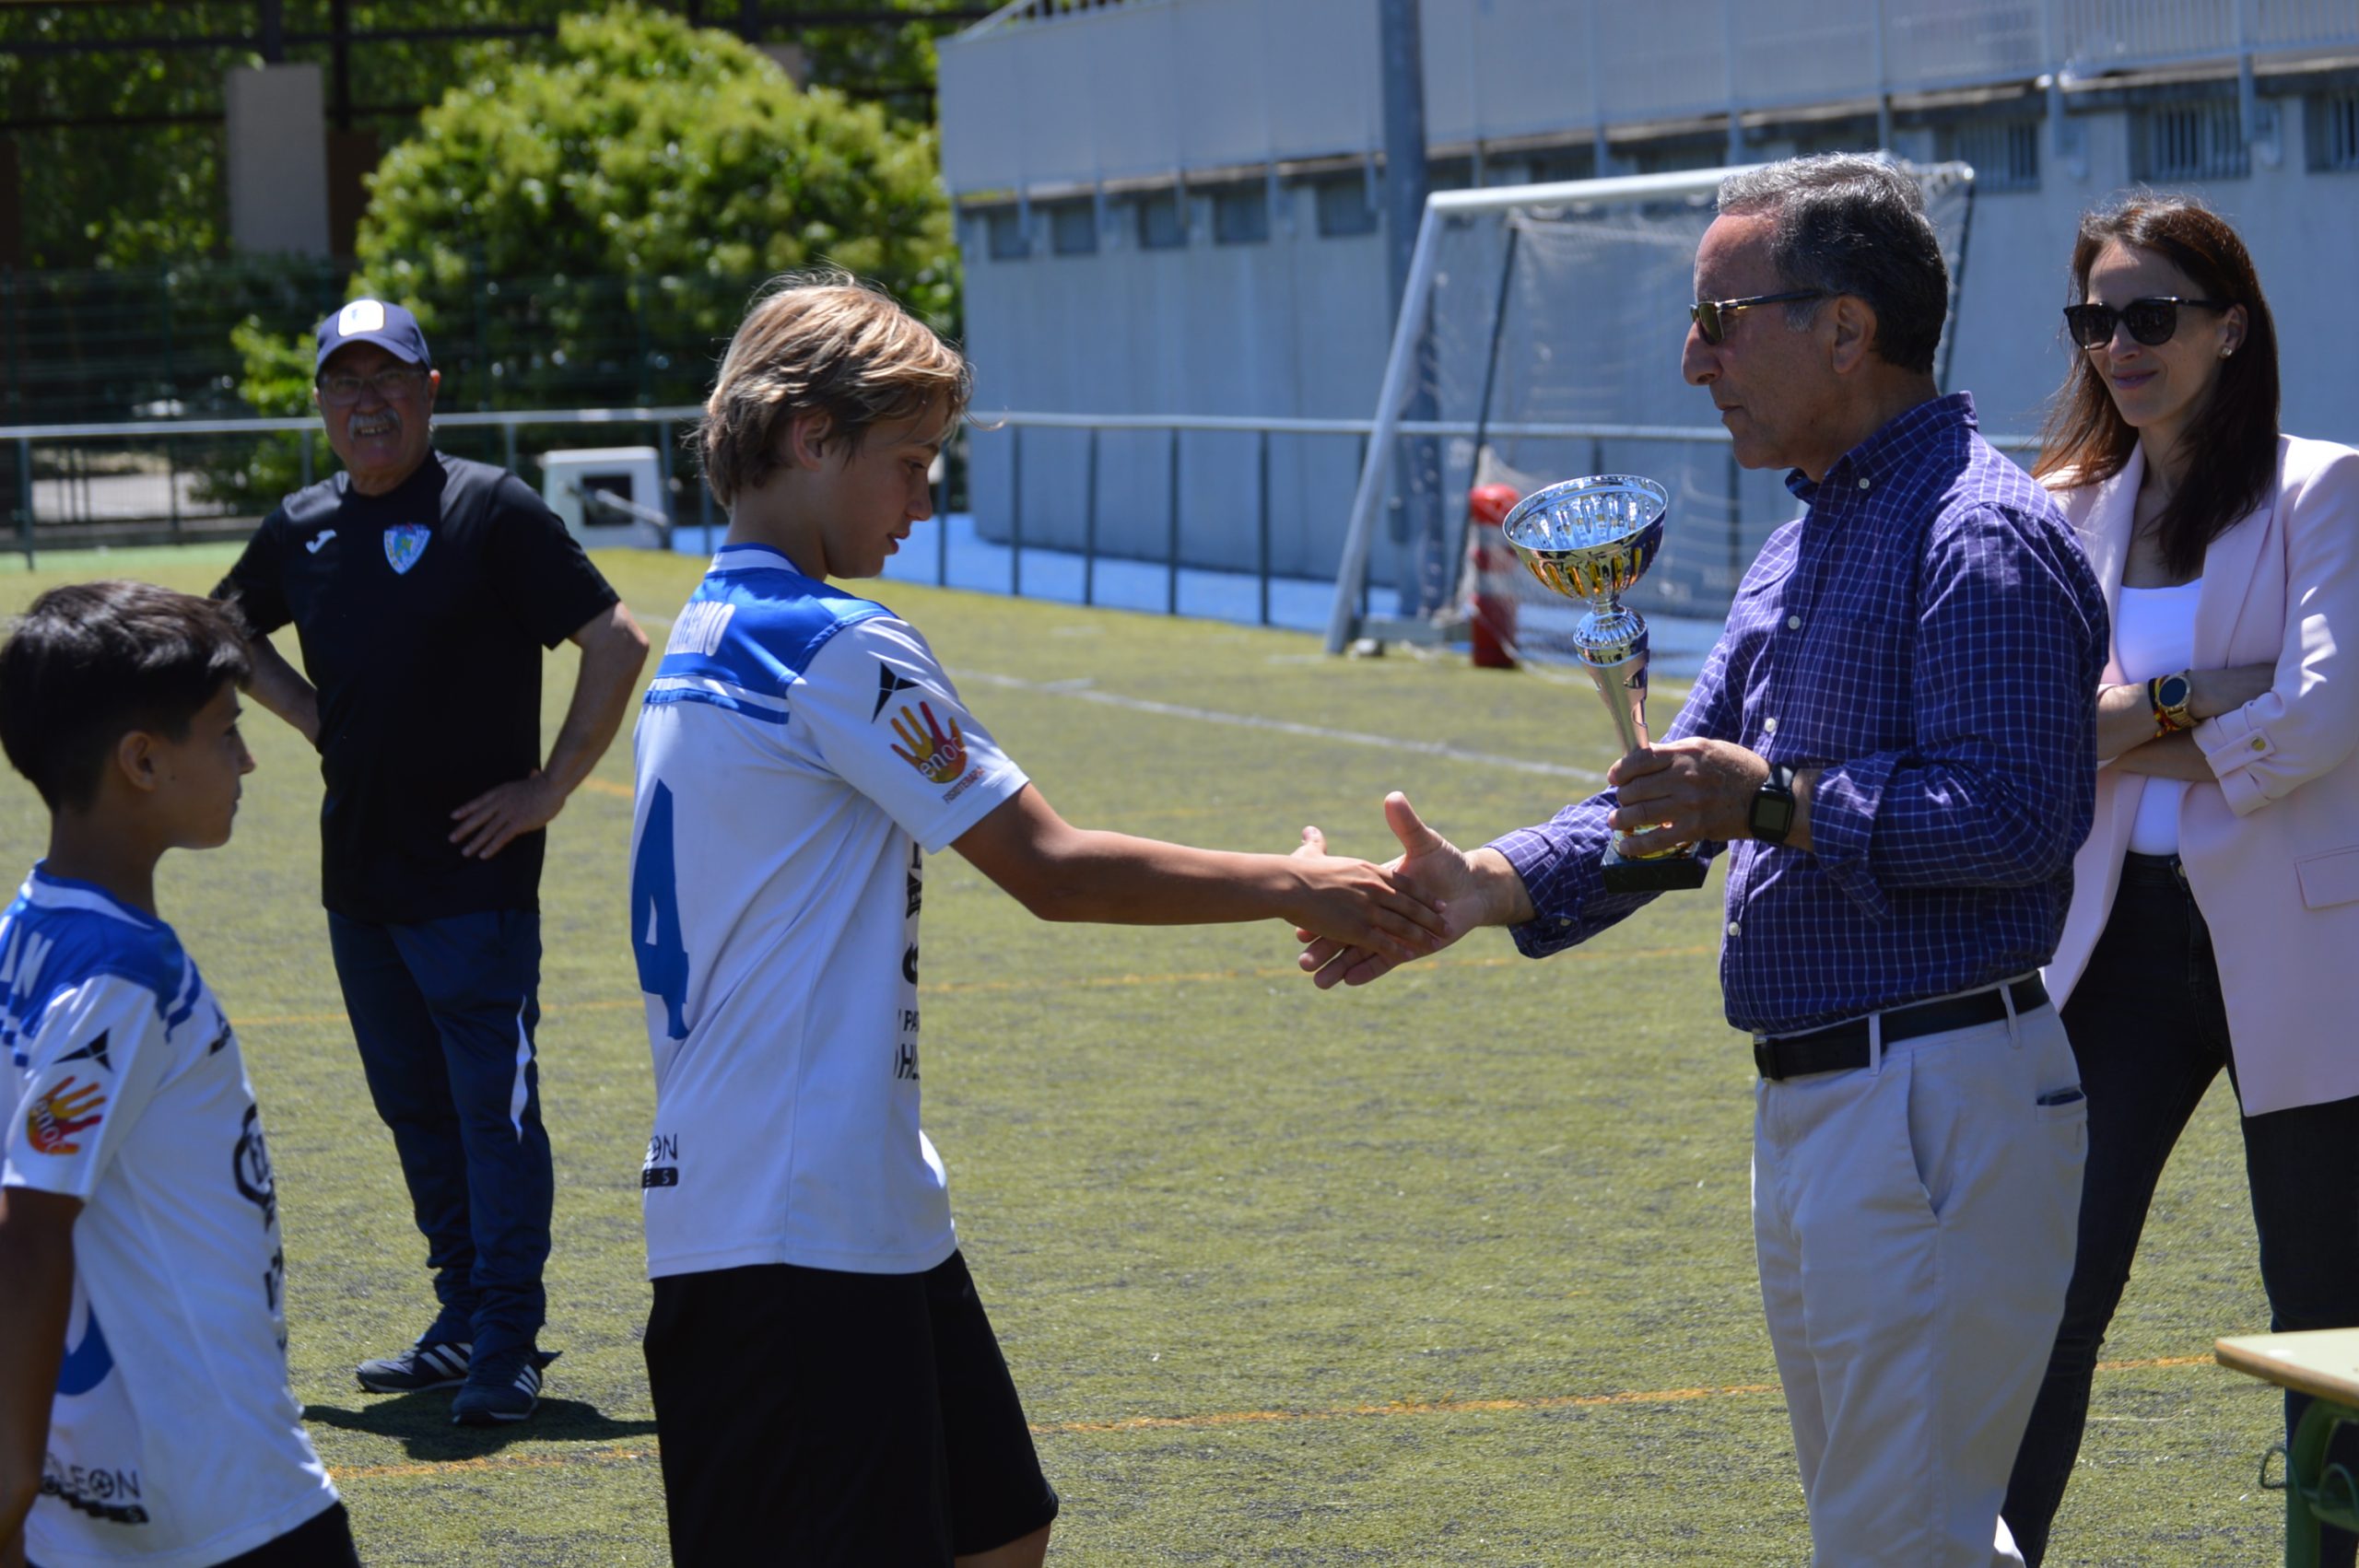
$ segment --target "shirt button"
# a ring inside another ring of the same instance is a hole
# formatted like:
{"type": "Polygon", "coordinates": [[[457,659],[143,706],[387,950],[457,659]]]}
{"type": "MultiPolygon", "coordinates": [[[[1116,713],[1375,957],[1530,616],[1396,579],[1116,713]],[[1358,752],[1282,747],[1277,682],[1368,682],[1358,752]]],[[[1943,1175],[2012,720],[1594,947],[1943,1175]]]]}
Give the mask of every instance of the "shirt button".
{"type": "Polygon", "coordinates": [[[1557,923],[1560,928],[1568,927],[1571,923],[1570,918],[1560,918],[1557,923]]]}
{"type": "Polygon", "coordinates": [[[2264,738],[2256,737],[2251,743],[2251,749],[2256,752],[2261,752],[2266,750],[2266,743],[2264,738]]]}
{"type": "Polygon", "coordinates": [[[1741,933],[1741,925],[1739,921],[1732,920],[1728,923],[1727,933],[1730,937],[1738,937],[1741,933]]]}
{"type": "Polygon", "coordinates": [[[1764,720],[1764,732],[1774,733],[1778,726],[1778,720],[1774,717],[1770,717],[1764,720]]]}
{"type": "Polygon", "coordinates": [[[1799,630],[1802,625],[1802,619],[1797,614],[1789,616],[1786,624],[1789,630],[1799,630]]]}
{"type": "Polygon", "coordinates": [[[1858,482],[1858,488],[1862,491],[1870,490],[1872,481],[1867,476],[1861,476],[1858,482]]]}

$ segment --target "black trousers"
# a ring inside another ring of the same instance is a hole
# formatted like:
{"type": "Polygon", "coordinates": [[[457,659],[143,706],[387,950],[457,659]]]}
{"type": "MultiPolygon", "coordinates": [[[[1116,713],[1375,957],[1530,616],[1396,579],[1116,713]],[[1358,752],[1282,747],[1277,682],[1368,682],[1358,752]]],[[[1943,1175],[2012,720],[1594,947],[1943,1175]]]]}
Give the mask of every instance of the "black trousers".
{"type": "MultiPolygon", "coordinates": [[[[2177,1140],[2220,1071],[2236,1071],[2209,930],[2173,858],[2128,856],[2112,915],[2061,1014],[2089,1096],[2088,1144],[2074,1272],[2049,1366],[2011,1478],[2003,1515],[2028,1565],[2041,1564],[2054,1517],[2078,1457],[2099,1348],[2121,1297],[2155,1186],[2177,1140]]],[[[2359,1327],[2359,1097],[2242,1118],[2246,1162],[2272,1332],[2359,1327]]],[[[2329,1530],[2322,1562],[2330,1568],[2353,1568],[2354,1539],[2346,1532],[2329,1530]]],[[[2288,1440],[2308,1398],[2288,1393],[2285,1403],[2288,1440]]],[[[2338,1445],[2334,1457],[2359,1473],[2359,1457],[2338,1445]]],[[[2320,1029],[2348,1031],[2349,1019],[2320,1019],[2320,1029]]]]}

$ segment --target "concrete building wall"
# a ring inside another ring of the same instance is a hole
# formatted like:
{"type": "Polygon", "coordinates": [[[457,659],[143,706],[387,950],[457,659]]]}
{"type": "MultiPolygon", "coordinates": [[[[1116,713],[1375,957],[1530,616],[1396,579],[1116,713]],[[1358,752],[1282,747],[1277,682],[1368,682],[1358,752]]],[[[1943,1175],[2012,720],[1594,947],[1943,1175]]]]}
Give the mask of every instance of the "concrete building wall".
{"type": "Polygon", "coordinates": [[[239,251],[251,254],[279,253],[325,257],[330,240],[328,169],[321,71],[316,64],[301,63],[232,69],[225,77],[226,157],[231,240],[239,251]]]}
{"type": "MultiPolygon", "coordinates": [[[[1964,265],[1951,384],[1976,392],[1987,431],[2033,432],[2068,365],[2058,312],[2078,216],[2149,174],[2154,117],[2207,112],[2207,161],[2248,173],[2165,181],[2201,194],[2239,226],[2280,319],[2288,429],[2359,443],[2359,312],[2348,309],[2349,257],[2358,252],[2359,23],[2345,3],[2281,0],[2236,22],[2239,0],[2184,0],[2132,9],[2099,0],[1424,0],[1429,167],[1437,186],[1709,166],[1741,159],[1881,144],[1920,161],[1972,155],[1981,169],[1964,265]]],[[[942,48],[945,174],[957,205],[980,410],[1367,417],[1392,329],[1381,232],[1322,234],[1320,192],[1359,184],[1380,212],[1377,7],[1364,0],[1137,0],[1033,20],[1017,6],[942,48]],[[1221,192],[1267,192],[1267,240],[1230,244],[1215,233],[1221,192]],[[1156,249],[1144,240],[1140,207],[1176,196],[1186,215],[1184,244],[1156,249]],[[1090,209],[1093,252],[1057,254],[1059,212],[1072,240],[1074,203],[1090,209]]],[[[1332,569],[1359,462],[1353,438],[1274,439],[1269,486],[1274,566],[1316,576],[1332,569]]],[[[1180,440],[1180,521],[1188,560],[1250,566],[1260,487],[1252,438],[1191,434],[1180,440]]],[[[1168,437],[1100,437],[1095,532],[1100,548],[1159,558],[1171,516],[1168,437]]],[[[1022,525],[1027,540],[1078,544],[1086,526],[1086,437],[1037,430],[1023,437],[1022,525]]],[[[973,492],[985,530],[1004,538],[1014,513],[1014,441],[976,442],[973,492]]],[[[1743,481],[1744,541],[1792,509],[1774,474],[1743,481]]],[[[1710,423],[1699,393],[1679,422],[1710,423]]],[[[1678,355],[1676,320],[1666,322],[1662,353],[1678,355]]],[[[1727,480],[1691,462],[1699,486],[1727,480]]],[[[1380,539],[1378,579],[1393,569],[1380,539]]]]}

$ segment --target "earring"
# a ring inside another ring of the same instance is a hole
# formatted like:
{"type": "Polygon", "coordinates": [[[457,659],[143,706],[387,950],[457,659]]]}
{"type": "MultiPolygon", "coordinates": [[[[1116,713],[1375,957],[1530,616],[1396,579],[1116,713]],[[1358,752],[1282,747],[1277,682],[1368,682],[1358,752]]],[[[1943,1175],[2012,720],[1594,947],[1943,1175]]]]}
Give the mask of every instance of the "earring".
{"type": "Polygon", "coordinates": [[[2235,348],[2231,345],[2222,346],[2218,357],[2224,360],[2233,355],[2235,348]]]}

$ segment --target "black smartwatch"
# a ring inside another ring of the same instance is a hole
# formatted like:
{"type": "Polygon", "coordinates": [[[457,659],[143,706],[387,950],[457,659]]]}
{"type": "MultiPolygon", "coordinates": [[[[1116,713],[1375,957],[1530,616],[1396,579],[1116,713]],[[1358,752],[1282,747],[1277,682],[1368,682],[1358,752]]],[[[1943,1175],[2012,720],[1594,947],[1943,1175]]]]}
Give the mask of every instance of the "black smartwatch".
{"type": "Polygon", "coordinates": [[[1748,822],[1750,836],[1769,844],[1783,844],[1792,825],[1796,810],[1792,768],[1773,763],[1766,778],[1752,800],[1748,822]]]}

